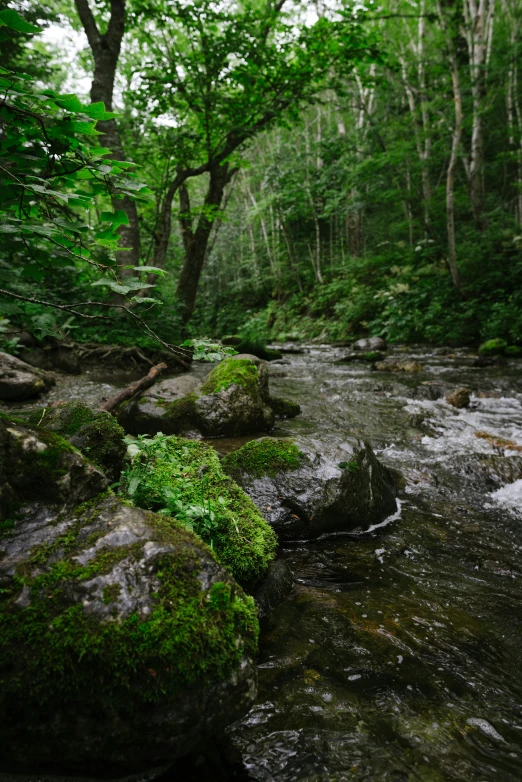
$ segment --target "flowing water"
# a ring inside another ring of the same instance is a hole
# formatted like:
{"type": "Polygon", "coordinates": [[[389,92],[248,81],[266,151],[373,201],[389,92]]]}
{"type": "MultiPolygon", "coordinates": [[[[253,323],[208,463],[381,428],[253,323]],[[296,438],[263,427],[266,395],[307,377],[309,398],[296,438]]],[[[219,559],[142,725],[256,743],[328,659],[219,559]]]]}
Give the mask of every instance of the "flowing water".
{"type": "Polygon", "coordinates": [[[261,638],[258,702],[246,718],[232,728],[231,735],[253,780],[305,781],[379,780],[394,782],[469,780],[514,782],[522,779],[522,480],[492,492],[470,466],[483,455],[517,453],[516,448],[494,445],[476,432],[502,437],[522,447],[522,361],[494,369],[472,368],[472,358],[464,351],[445,357],[426,350],[410,351],[425,369],[417,376],[373,372],[364,363],[335,364],[345,351],[316,346],[271,365],[273,395],[291,397],[303,406],[302,416],[284,424],[278,434],[309,433],[322,438],[345,431],[368,439],[383,462],[405,474],[408,483],[402,493],[400,514],[367,534],[330,537],[319,542],[288,546],[281,552],[296,575],[296,589],[266,622],[261,638]],[[467,386],[474,392],[470,408],[456,411],[442,399],[431,401],[441,383],[450,387],[467,386]]]}
{"type": "MultiPolygon", "coordinates": [[[[260,645],[258,701],[247,717],[228,731],[253,781],[339,782],[357,780],[392,782],[439,782],[443,780],[519,782],[522,778],[522,479],[493,491],[473,465],[489,454],[515,455],[522,444],[522,360],[492,370],[472,368],[472,358],[465,350],[446,357],[424,348],[396,354],[416,358],[425,370],[419,375],[375,373],[363,362],[336,364],[347,350],[313,345],[270,365],[272,394],[298,400],[303,410],[301,417],[281,424],[275,435],[309,434],[326,439],[343,431],[369,440],[382,462],[404,474],[407,482],[401,494],[400,512],[367,534],[333,536],[317,542],[285,547],[281,553],[296,575],[296,588],[264,624],[260,645]],[[470,408],[458,411],[439,398],[444,383],[448,388],[467,386],[474,391],[470,408]]],[[[51,399],[78,399],[92,404],[132,378],[91,374],[66,378],[51,393],[51,399]]],[[[221,451],[242,442],[215,443],[221,451]]]]}

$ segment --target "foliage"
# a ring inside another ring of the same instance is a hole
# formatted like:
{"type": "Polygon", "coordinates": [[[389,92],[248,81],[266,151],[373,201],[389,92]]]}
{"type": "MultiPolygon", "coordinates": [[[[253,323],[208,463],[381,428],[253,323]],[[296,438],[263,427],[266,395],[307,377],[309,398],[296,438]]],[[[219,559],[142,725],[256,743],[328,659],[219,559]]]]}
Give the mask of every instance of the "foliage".
{"type": "Polygon", "coordinates": [[[153,439],[143,435],[129,440],[129,453],[133,461],[122,474],[121,492],[138,506],[158,511],[164,515],[173,517],[195,532],[212,547],[217,559],[230,570],[231,574],[242,584],[253,584],[264,574],[274,554],[276,543],[275,535],[252,502],[234,482],[224,474],[217,454],[213,448],[202,443],[159,433],[153,439]]]}

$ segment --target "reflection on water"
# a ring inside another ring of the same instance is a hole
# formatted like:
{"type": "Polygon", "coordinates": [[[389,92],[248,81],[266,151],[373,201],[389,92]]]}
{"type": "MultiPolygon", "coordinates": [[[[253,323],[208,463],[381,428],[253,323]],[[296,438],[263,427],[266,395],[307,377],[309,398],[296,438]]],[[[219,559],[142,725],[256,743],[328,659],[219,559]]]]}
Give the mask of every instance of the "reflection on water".
{"type": "Polygon", "coordinates": [[[282,423],[284,434],[311,433],[327,438],[329,433],[348,431],[369,439],[384,462],[404,473],[408,482],[403,494],[401,518],[362,536],[333,537],[284,549],[282,554],[296,574],[297,585],[289,599],[275,610],[264,627],[261,642],[259,698],[253,711],[230,731],[233,741],[240,750],[252,780],[337,780],[383,780],[397,782],[456,780],[521,780],[522,772],[522,480],[492,492],[473,477],[473,461],[494,454],[518,453],[477,436],[478,431],[522,445],[522,387],[519,361],[500,369],[475,369],[464,351],[453,358],[431,355],[421,349],[411,352],[426,370],[417,377],[373,373],[366,364],[334,364],[344,351],[314,347],[307,354],[287,356],[282,366],[271,364],[273,394],[293,398],[303,406],[302,418],[282,423]],[[440,389],[467,386],[474,392],[469,409],[455,410],[438,396],[440,389]]]}

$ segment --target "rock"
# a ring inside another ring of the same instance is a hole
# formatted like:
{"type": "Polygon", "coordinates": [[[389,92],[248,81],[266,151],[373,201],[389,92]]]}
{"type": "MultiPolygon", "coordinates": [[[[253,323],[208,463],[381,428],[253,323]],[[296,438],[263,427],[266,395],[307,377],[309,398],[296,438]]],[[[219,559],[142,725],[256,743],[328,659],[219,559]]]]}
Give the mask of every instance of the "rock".
{"type": "Polygon", "coordinates": [[[457,389],[446,396],[446,402],[457,409],[461,409],[469,406],[470,402],[470,390],[466,388],[457,389]]]}
{"type": "Polygon", "coordinates": [[[394,359],[390,358],[375,364],[375,369],[379,371],[390,372],[402,372],[413,373],[422,372],[422,366],[417,361],[410,359],[402,359],[398,358],[394,359]]]}
{"type": "Polygon", "coordinates": [[[186,522],[211,546],[216,557],[242,585],[252,587],[264,576],[273,557],[277,542],[275,535],[254,504],[238,485],[225,474],[216,450],[207,444],[192,440],[171,436],[156,438],[156,446],[136,456],[132,464],[122,475],[122,490],[135,505],[152,510],[169,509],[176,518],[186,522]]]}
{"type": "Polygon", "coordinates": [[[263,617],[267,615],[289,595],[293,588],[295,583],[295,579],[292,571],[286,561],[282,559],[277,559],[270,564],[268,571],[260,585],[256,589],[253,594],[257,606],[259,611],[259,616],[263,617]]]}
{"type": "Polygon", "coordinates": [[[231,346],[236,347],[242,343],[242,338],[236,335],[227,335],[222,338],[221,343],[225,346],[231,346]]]}
{"type": "Polygon", "coordinates": [[[165,765],[205,744],[209,738],[249,711],[256,693],[255,657],[257,624],[255,605],[198,539],[177,522],[122,503],[112,496],[89,506],[54,517],[44,514],[22,518],[2,537],[0,631],[0,722],[1,770],[39,777],[45,774],[102,777],[118,777],[165,765]]]}
{"type": "Polygon", "coordinates": [[[506,356],[513,357],[517,358],[522,356],[522,347],[515,345],[511,345],[506,348],[504,352],[506,356]]]}
{"type": "Polygon", "coordinates": [[[166,434],[179,434],[192,431],[197,429],[195,401],[200,390],[201,382],[197,376],[192,374],[184,374],[176,377],[160,381],[147,390],[140,396],[122,404],[118,414],[118,423],[128,432],[132,434],[155,434],[160,431],[166,434]]]}
{"type": "Polygon", "coordinates": [[[37,396],[55,384],[55,378],[47,372],[31,366],[20,359],[9,354],[0,352],[0,400],[21,400],[37,396]]]}
{"type": "Polygon", "coordinates": [[[355,353],[349,354],[333,363],[341,364],[344,363],[350,363],[354,361],[363,361],[372,362],[379,361],[384,359],[384,354],[378,351],[369,351],[371,352],[359,353],[355,353]]]}
{"type": "Polygon", "coordinates": [[[327,533],[359,529],[380,522],[396,511],[396,487],[392,475],[376,458],[370,446],[351,437],[323,442],[310,438],[291,439],[264,438],[248,443],[223,459],[223,467],[245,490],[274,529],[280,540],[311,539],[327,533]]]}
{"type": "Polygon", "coordinates": [[[522,479],[522,456],[507,456],[487,455],[489,456],[472,457],[466,460],[459,460],[458,468],[474,485],[478,490],[484,490],[493,491],[518,480],[522,479]]]}
{"type": "Polygon", "coordinates": [[[355,342],[353,346],[354,349],[357,350],[369,352],[370,351],[385,351],[387,347],[386,341],[380,337],[371,337],[369,338],[361,339],[355,342]]]}
{"type": "Polygon", "coordinates": [[[86,404],[69,402],[52,408],[36,409],[29,417],[29,423],[59,434],[84,454],[89,461],[103,471],[111,483],[118,481],[127,449],[124,439],[125,432],[110,413],[98,410],[92,410],[86,404]]]}
{"type": "Polygon", "coordinates": [[[269,400],[269,404],[275,414],[276,418],[285,419],[293,418],[301,413],[301,408],[299,404],[291,400],[288,400],[283,398],[271,397],[269,400]]]}
{"type": "Polygon", "coordinates": [[[32,502],[47,503],[70,507],[89,500],[107,488],[108,481],[101,471],[89,463],[82,455],[65,440],[56,434],[18,423],[5,418],[0,418],[0,464],[3,475],[0,471],[0,512],[4,519],[21,506],[32,502]]]}
{"type": "Polygon", "coordinates": [[[204,436],[213,437],[234,436],[270,430],[274,426],[275,415],[269,404],[268,373],[266,363],[254,356],[247,354],[240,354],[222,362],[211,371],[200,390],[201,394],[195,402],[198,429],[204,436]]]}
{"type": "Polygon", "coordinates": [[[498,338],[489,340],[481,344],[478,351],[480,356],[487,356],[502,355],[509,344],[503,339],[498,338]]]}

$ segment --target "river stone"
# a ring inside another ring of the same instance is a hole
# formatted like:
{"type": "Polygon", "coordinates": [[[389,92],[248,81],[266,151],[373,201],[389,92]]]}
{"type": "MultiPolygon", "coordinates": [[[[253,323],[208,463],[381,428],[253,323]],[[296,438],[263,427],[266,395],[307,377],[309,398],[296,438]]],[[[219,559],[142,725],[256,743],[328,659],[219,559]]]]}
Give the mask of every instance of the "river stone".
{"type": "Polygon", "coordinates": [[[41,393],[46,391],[55,384],[55,379],[50,373],[29,365],[20,359],[7,353],[0,352],[0,400],[21,400],[37,396],[41,393]]]}
{"type": "Polygon", "coordinates": [[[460,409],[468,407],[470,403],[470,390],[466,388],[461,388],[455,390],[446,396],[446,402],[450,405],[458,409],[460,409]]]}
{"type": "Polygon", "coordinates": [[[478,489],[492,491],[522,479],[522,456],[508,456],[486,455],[488,456],[473,457],[464,460],[460,459],[458,468],[474,485],[478,489]]]}
{"type": "Polygon", "coordinates": [[[387,345],[385,340],[380,337],[371,337],[358,340],[354,343],[353,348],[360,351],[383,351],[387,349],[387,345]]]}
{"type": "Polygon", "coordinates": [[[285,560],[281,559],[277,559],[270,564],[268,571],[260,584],[255,590],[253,594],[261,618],[266,616],[289,595],[295,584],[294,574],[285,560]]]}
{"type": "Polygon", "coordinates": [[[381,522],[396,511],[396,486],[392,475],[377,459],[369,444],[351,437],[335,440],[322,441],[312,438],[299,437],[291,439],[300,454],[300,464],[281,470],[277,462],[267,461],[267,472],[263,475],[262,460],[257,457],[252,463],[252,453],[279,442],[288,447],[288,440],[277,441],[273,438],[263,438],[247,445],[224,460],[224,466],[252,499],[281,540],[312,539],[328,533],[366,528],[373,524],[381,522]],[[242,459],[242,451],[246,458],[242,459]]]}
{"type": "MultiPolygon", "coordinates": [[[[122,405],[118,418],[119,423],[131,434],[154,434],[161,431],[165,434],[180,434],[209,437],[235,436],[270,430],[274,426],[275,414],[270,405],[269,390],[269,376],[266,362],[250,354],[238,354],[219,363],[202,382],[196,375],[188,374],[157,383],[138,398],[122,405]]],[[[299,411],[292,404],[292,413],[296,415],[299,411]]]]}
{"type": "Polygon", "coordinates": [[[197,428],[194,403],[196,396],[200,392],[201,380],[196,374],[183,374],[176,377],[163,380],[155,384],[141,395],[121,405],[118,415],[118,423],[128,432],[135,435],[142,434],[155,434],[161,432],[168,435],[187,433],[197,428]]]}
{"type": "Polygon", "coordinates": [[[198,539],[177,522],[125,504],[113,496],[88,507],[54,517],[46,513],[20,519],[2,540],[0,630],[0,668],[3,677],[0,692],[0,771],[38,775],[49,773],[80,776],[117,777],[164,765],[205,744],[210,737],[249,711],[256,693],[255,653],[257,628],[256,607],[198,539]]]}
{"type": "Polygon", "coordinates": [[[374,366],[376,370],[386,372],[400,372],[415,373],[422,372],[422,366],[416,361],[411,359],[389,358],[383,361],[376,362],[374,366]]]}
{"type": "Polygon", "coordinates": [[[108,481],[101,471],[87,461],[82,455],[65,440],[54,433],[23,425],[4,419],[0,419],[0,516],[5,518],[13,508],[33,502],[44,502],[64,506],[71,506],[89,500],[107,488],[108,481]]]}

